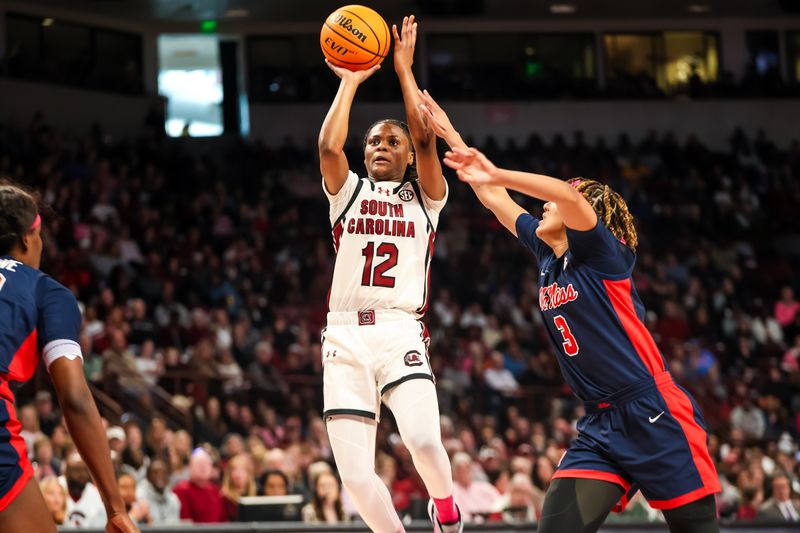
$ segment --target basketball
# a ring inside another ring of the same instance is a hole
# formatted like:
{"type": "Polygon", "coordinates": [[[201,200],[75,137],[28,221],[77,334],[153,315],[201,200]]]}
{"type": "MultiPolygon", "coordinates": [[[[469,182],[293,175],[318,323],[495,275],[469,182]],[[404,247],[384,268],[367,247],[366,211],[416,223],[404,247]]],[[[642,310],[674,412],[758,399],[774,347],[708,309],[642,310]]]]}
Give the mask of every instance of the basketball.
{"type": "Polygon", "coordinates": [[[325,57],[333,64],[353,71],[369,69],[373,66],[382,62],[387,56],[390,44],[390,33],[389,28],[383,18],[375,11],[367,7],[359,5],[349,5],[338,9],[328,16],[321,30],[320,37],[320,44],[325,57]]]}

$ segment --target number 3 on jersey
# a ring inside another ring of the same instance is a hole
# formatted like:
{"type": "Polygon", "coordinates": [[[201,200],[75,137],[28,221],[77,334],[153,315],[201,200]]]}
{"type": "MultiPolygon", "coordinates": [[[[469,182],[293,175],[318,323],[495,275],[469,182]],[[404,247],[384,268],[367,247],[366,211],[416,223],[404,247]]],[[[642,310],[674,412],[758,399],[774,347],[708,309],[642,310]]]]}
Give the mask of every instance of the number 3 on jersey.
{"type": "Polygon", "coordinates": [[[576,356],[579,352],[579,346],[567,323],[565,318],[561,315],[554,316],[555,325],[562,335],[563,339],[562,345],[566,354],[571,357],[576,356]]]}
{"type": "Polygon", "coordinates": [[[365,258],[365,263],[362,275],[362,286],[374,286],[390,288],[395,287],[395,276],[384,276],[387,271],[397,265],[398,259],[398,249],[396,245],[392,243],[381,243],[377,248],[377,253],[375,253],[375,243],[369,242],[362,251],[362,254],[365,258]],[[373,258],[375,255],[388,257],[383,261],[375,266],[374,271],[372,267],[373,263],[373,258]]]}

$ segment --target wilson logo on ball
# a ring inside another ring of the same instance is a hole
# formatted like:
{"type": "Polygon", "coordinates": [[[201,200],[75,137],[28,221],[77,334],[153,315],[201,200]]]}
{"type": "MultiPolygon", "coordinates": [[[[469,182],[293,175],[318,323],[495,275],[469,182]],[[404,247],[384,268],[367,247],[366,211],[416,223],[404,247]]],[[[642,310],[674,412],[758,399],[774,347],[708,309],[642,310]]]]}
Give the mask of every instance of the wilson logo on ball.
{"type": "Polygon", "coordinates": [[[367,35],[362,32],[353,26],[353,21],[351,18],[347,18],[343,15],[339,14],[335,14],[333,22],[352,34],[363,43],[367,40],[367,35]]]}
{"type": "Polygon", "coordinates": [[[388,26],[381,16],[372,9],[358,5],[350,5],[339,8],[330,15],[323,24],[320,35],[320,45],[324,55],[331,64],[354,71],[369,69],[385,59],[389,50],[391,39],[388,26]]]}

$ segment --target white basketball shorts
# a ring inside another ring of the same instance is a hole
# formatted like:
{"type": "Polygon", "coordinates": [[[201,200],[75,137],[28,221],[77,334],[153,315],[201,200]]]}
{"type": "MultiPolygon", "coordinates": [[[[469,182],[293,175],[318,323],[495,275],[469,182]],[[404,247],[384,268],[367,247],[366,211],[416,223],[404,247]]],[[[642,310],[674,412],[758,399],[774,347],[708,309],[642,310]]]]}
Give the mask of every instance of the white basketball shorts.
{"type": "Polygon", "coordinates": [[[328,324],[322,333],[324,419],[336,415],[355,415],[378,420],[382,396],[392,388],[408,380],[417,379],[434,380],[428,356],[429,337],[425,325],[409,313],[398,310],[372,310],[357,312],[328,312],[328,324]]]}

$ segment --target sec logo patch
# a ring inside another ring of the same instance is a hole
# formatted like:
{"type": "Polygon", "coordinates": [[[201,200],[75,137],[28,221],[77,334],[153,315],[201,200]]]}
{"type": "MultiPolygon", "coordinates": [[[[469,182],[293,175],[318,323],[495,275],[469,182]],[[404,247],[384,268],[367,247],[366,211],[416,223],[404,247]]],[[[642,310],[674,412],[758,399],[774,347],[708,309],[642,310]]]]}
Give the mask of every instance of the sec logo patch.
{"type": "Polygon", "coordinates": [[[414,192],[408,189],[404,189],[399,192],[398,195],[400,199],[407,202],[413,200],[414,196],[414,192]]]}

